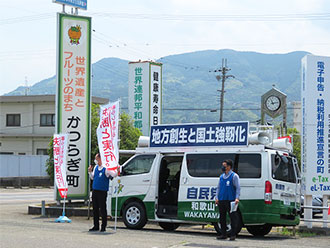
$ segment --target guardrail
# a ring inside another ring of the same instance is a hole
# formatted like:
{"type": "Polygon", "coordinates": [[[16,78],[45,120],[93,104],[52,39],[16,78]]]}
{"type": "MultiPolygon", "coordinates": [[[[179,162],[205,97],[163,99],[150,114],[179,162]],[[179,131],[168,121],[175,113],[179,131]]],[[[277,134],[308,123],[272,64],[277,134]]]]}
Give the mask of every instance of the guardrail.
{"type": "MultiPolygon", "coordinates": [[[[307,227],[310,228],[312,228],[312,224],[308,224],[309,223],[314,223],[312,222],[319,223],[323,223],[323,227],[326,228],[327,228],[327,223],[330,223],[330,220],[328,220],[328,216],[330,212],[330,205],[326,202],[328,202],[328,199],[325,195],[323,198],[323,205],[322,207],[318,206],[301,206],[301,208],[306,209],[312,209],[310,210],[316,209],[323,210],[323,218],[322,220],[310,218],[305,219],[306,213],[306,211],[304,211],[304,218],[300,220],[307,222],[307,227]]],[[[312,214],[312,211],[309,212],[310,216],[314,216],[312,214]]]]}
{"type": "MultiPolygon", "coordinates": [[[[330,220],[326,220],[322,219],[323,220],[311,219],[307,219],[303,218],[305,219],[301,219],[302,221],[307,222],[317,222],[326,223],[330,223],[330,220]]],[[[325,210],[329,210],[329,205],[328,207],[324,207],[310,206],[302,206],[302,208],[309,209],[316,209],[325,210]]]]}

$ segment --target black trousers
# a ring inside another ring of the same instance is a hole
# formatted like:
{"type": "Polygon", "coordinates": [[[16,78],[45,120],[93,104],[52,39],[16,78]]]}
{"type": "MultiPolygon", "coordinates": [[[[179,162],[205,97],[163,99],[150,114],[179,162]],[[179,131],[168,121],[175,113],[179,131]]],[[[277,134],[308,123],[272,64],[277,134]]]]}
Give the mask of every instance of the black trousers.
{"type": "Polygon", "coordinates": [[[99,228],[99,220],[100,214],[101,212],[102,222],[102,228],[106,228],[107,224],[107,211],[106,207],[107,191],[105,191],[93,190],[92,196],[93,210],[94,227],[97,228],[99,228]]]}
{"type": "Polygon", "coordinates": [[[231,223],[231,231],[230,236],[235,236],[236,234],[237,227],[238,221],[237,211],[230,213],[230,202],[232,201],[226,200],[221,200],[220,199],[219,204],[220,221],[221,231],[223,236],[227,236],[227,232],[226,231],[227,227],[226,222],[226,213],[228,212],[230,217],[231,223]]]}

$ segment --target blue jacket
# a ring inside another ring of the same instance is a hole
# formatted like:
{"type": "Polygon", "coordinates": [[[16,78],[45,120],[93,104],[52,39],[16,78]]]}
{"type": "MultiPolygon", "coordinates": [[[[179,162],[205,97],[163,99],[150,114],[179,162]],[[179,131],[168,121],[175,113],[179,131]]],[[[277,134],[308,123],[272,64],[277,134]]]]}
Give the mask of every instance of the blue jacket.
{"type": "Polygon", "coordinates": [[[105,173],[106,169],[104,166],[101,171],[99,170],[98,169],[96,165],[94,171],[93,186],[92,184],[93,190],[108,191],[109,189],[109,177],[107,177],[105,173]]]}
{"type": "Polygon", "coordinates": [[[231,171],[226,175],[224,172],[220,177],[217,189],[216,199],[221,200],[227,200],[232,201],[236,199],[236,198],[239,199],[240,193],[240,188],[239,177],[235,172],[231,171]]]}

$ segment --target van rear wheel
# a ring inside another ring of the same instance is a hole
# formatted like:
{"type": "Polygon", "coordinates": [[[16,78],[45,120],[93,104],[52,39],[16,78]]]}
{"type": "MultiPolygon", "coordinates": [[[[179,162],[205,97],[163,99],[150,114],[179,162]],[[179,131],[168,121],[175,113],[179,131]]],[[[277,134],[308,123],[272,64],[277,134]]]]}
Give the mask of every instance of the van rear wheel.
{"type": "Polygon", "coordinates": [[[160,222],[159,222],[159,226],[166,231],[173,231],[177,229],[180,225],[177,223],[160,222]]]}
{"type": "Polygon", "coordinates": [[[254,236],[264,236],[266,235],[271,231],[272,227],[271,225],[267,224],[263,225],[248,226],[246,227],[248,232],[254,236]]]}
{"type": "Polygon", "coordinates": [[[128,204],[127,204],[124,209],[123,212],[123,221],[127,228],[132,229],[142,229],[145,225],[147,221],[145,208],[144,207],[140,202],[132,202],[128,204]]]}

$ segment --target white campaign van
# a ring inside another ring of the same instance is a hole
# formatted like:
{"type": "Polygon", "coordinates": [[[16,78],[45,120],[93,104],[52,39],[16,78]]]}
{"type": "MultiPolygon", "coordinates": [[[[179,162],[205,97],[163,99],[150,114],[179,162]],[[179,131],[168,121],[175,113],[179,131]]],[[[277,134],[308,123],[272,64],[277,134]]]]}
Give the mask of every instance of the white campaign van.
{"type": "MultiPolygon", "coordinates": [[[[148,137],[140,137],[139,146],[135,151],[135,155],[128,160],[122,167],[121,175],[112,182],[109,192],[108,203],[108,213],[115,215],[116,197],[118,193],[117,215],[122,217],[125,224],[128,228],[137,229],[143,228],[147,221],[158,222],[161,227],[166,230],[174,230],[181,224],[203,224],[212,223],[218,233],[220,230],[218,208],[215,204],[216,189],[221,171],[222,160],[230,159],[234,161],[233,170],[240,176],[241,194],[238,210],[240,219],[239,232],[243,226],[253,235],[267,235],[273,226],[293,226],[299,224],[300,197],[299,170],[295,156],[287,149],[288,145],[287,140],[272,140],[268,134],[258,133],[247,136],[248,128],[243,136],[237,132],[233,133],[238,135],[236,140],[246,138],[246,145],[236,145],[226,144],[224,139],[216,145],[211,145],[207,142],[198,143],[199,135],[198,127],[193,127],[187,135],[187,140],[194,141],[191,131],[195,136],[195,145],[191,146],[179,142],[181,125],[174,134],[178,139],[172,141],[175,146],[158,144],[155,148],[155,141],[161,143],[162,136],[153,129],[150,142],[148,137]],[[201,145],[207,143],[206,147],[201,145]]],[[[173,130],[173,126],[167,126],[159,131],[161,134],[165,130],[173,130]]],[[[210,136],[208,141],[216,143],[217,139],[210,136]]],[[[212,129],[220,131],[215,126],[223,123],[212,124],[212,129]]],[[[166,142],[171,142],[171,132],[169,132],[169,138],[166,142]]],[[[236,125],[233,130],[241,130],[236,125]]],[[[211,130],[209,126],[202,130],[211,130]]],[[[230,223],[227,228],[230,232],[230,223]]]]}

